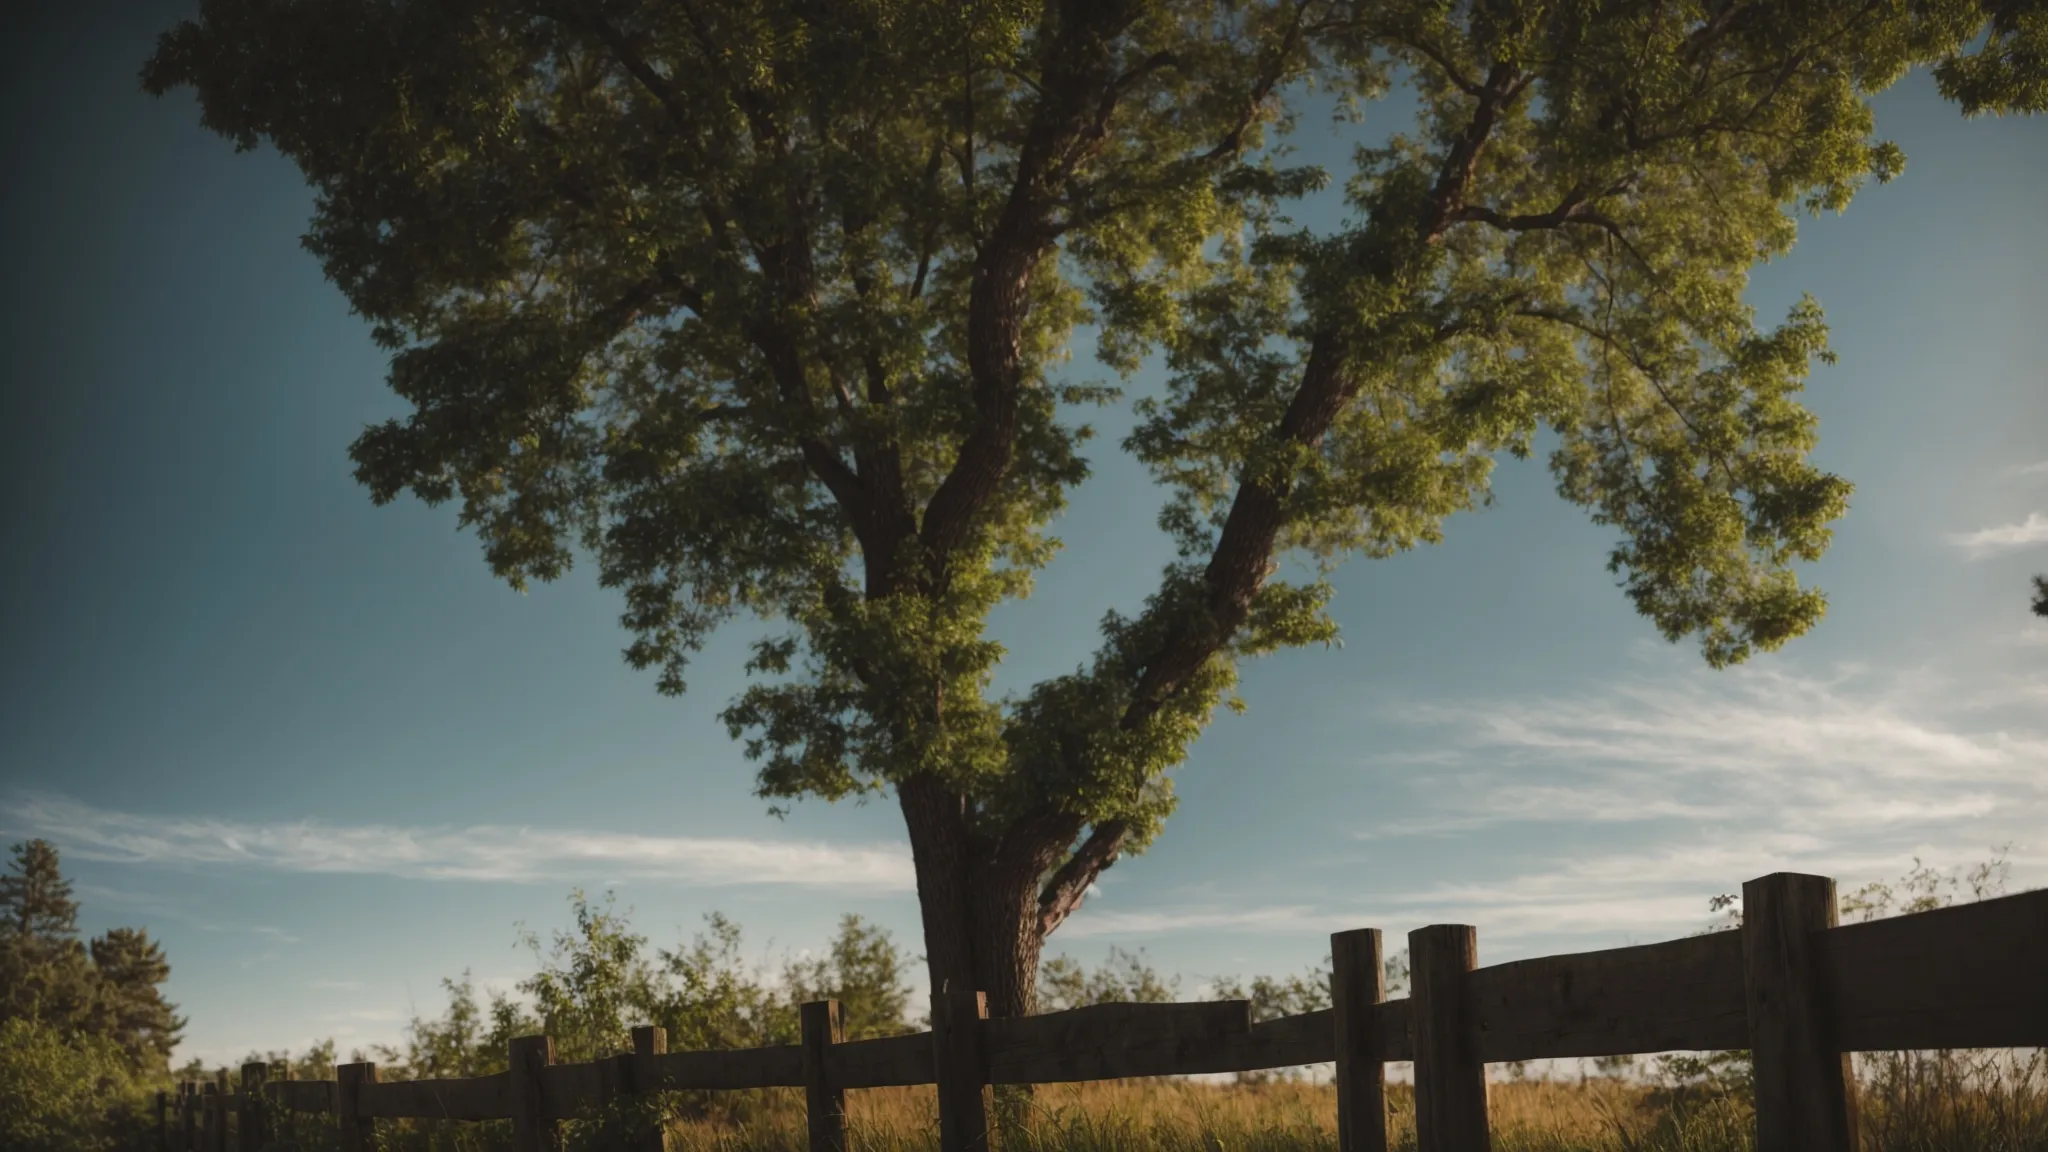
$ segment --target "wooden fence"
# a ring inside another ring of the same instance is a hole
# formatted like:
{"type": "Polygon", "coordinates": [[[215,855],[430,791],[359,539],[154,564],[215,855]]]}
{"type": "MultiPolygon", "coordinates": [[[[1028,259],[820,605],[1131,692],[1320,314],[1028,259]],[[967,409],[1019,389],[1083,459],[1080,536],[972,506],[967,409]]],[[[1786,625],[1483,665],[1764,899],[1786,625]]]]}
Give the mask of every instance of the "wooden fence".
{"type": "MultiPolygon", "coordinates": [[[[1486,1063],[1692,1050],[1748,1049],[1754,1056],[1758,1152],[1852,1152],[1857,1109],[1848,1053],[1860,1051],[2048,1046],[2048,890],[1849,926],[1838,926],[1833,880],[1780,872],[1745,884],[1743,928],[1660,943],[1477,967],[1474,928],[1437,924],[1410,933],[1411,996],[1385,999],[1377,928],[1333,935],[1332,1009],[1253,1024],[1247,1001],[1103,1005],[1025,1018],[989,1019],[980,992],[934,995],[931,1032],[846,1043],[836,1001],[803,1005],[801,1044],[742,1050],[667,1052],[661,1028],[634,1028],[632,1052],[583,1064],[557,1064],[548,1036],[512,1040],[508,1072],[478,1078],[380,1083],[374,1063],[343,1064],[332,1081],[267,1080],[265,1064],[244,1065],[239,1092],[229,1093],[228,1074],[158,1098],[164,1152],[229,1152],[261,1149],[276,1110],[334,1114],[345,1152],[368,1152],[378,1119],[512,1120],[514,1152],[556,1152],[560,1126],[632,1093],[801,1086],[806,1091],[811,1152],[846,1152],[845,1092],[880,1086],[937,1084],[942,1152],[979,1152],[987,1147],[986,1086],[1247,1071],[1334,1062],[1341,1152],[1385,1152],[1384,1064],[1412,1060],[1420,1152],[1483,1152],[1489,1147],[1486,1063]]],[[[635,1152],[661,1152],[663,1135],[654,1130],[634,1139],[635,1152]]]]}

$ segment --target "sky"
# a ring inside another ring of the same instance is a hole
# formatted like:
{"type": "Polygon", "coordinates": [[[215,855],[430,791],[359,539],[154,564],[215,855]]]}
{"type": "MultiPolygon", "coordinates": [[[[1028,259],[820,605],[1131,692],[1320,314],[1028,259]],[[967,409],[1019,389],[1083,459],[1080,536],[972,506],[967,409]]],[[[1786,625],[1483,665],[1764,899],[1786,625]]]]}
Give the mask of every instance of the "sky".
{"type": "MultiPolygon", "coordinates": [[[[134,78],[155,37],[187,3],[82,1],[11,9],[0,43],[0,437],[0,838],[51,838],[76,884],[85,932],[146,925],[172,958],[169,995],[191,1019],[178,1057],[220,1062],[333,1036],[343,1048],[398,1039],[406,1017],[440,1011],[444,976],[504,989],[534,968],[516,933],[566,926],[571,889],[612,890],[656,945],[684,941],[713,910],[736,919],[762,961],[822,945],[843,912],[878,921],[914,954],[917,922],[906,841],[892,806],[804,804],[773,818],[715,713],[740,687],[747,628],[722,633],[696,663],[687,698],[666,699],[621,660],[620,603],[584,570],[521,596],[494,581],[452,512],[405,499],[379,510],[351,477],[345,448],[366,424],[404,411],[384,383],[385,359],[300,243],[312,197],[289,163],[203,132],[189,94],[150,100],[134,78]]],[[[1807,397],[1823,429],[1815,459],[1858,485],[1831,551],[1805,573],[1832,601],[1817,631],[1738,670],[1715,672],[1636,615],[1604,566],[1612,538],[1556,496],[1540,461],[1502,463],[1493,506],[1452,520],[1444,543],[1335,576],[1342,647],[1285,653],[1245,669],[1246,716],[1222,715],[1177,774],[1181,808],[1152,850],[1118,864],[1051,946],[1092,964],[1113,945],[1140,950],[1193,994],[1215,976],[1299,971],[1321,961],[1333,930],[1475,924],[1482,962],[1670,938],[1703,926],[1709,897],[1778,869],[1825,873],[1849,888],[1926,863],[1958,870],[2006,848],[2015,889],[2048,882],[2048,627],[2027,612],[2029,574],[2048,570],[2048,120],[1962,120],[1919,74],[1877,100],[1879,129],[1911,158],[1902,178],[1805,227],[1795,252],[1758,273],[1751,298],[1767,320],[1810,292],[1826,308],[1840,362],[1815,369],[1807,397]]],[[[1037,593],[993,620],[1009,654],[998,687],[1019,687],[1088,658],[1103,611],[1138,605],[1172,551],[1153,525],[1160,492],[1114,447],[1127,423],[1110,412],[1037,593]]],[[[1307,158],[1342,158],[1350,142],[1325,133],[1304,139],[1307,158]]],[[[1386,132],[1397,105],[1352,132],[1386,132]]]]}

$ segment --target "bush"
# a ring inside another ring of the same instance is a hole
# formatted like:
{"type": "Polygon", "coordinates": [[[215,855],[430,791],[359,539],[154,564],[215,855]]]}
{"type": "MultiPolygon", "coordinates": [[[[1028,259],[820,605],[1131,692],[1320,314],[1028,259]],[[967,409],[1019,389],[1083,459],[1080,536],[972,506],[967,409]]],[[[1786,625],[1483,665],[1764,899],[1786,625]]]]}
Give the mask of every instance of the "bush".
{"type": "Polygon", "coordinates": [[[139,1086],[134,1082],[127,1057],[119,1045],[102,1037],[67,1030],[30,1018],[16,1018],[0,1022],[0,1091],[0,1149],[12,1152],[97,1152],[135,1146],[144,1129],[139,1086]]]}

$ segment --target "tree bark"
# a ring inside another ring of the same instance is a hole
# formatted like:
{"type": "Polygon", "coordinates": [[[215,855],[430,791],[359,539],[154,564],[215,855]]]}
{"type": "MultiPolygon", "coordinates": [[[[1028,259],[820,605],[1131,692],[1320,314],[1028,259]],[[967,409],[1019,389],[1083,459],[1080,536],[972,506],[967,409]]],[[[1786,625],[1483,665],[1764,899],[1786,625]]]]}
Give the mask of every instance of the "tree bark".
{"type": "Polygon", "coordinates": [[[972,873],[966,798],[935,778],[920,775],[898,786],[898,797],[911,843],[931,991],[972,991],[975,977],[971,893],[972,873]]]}

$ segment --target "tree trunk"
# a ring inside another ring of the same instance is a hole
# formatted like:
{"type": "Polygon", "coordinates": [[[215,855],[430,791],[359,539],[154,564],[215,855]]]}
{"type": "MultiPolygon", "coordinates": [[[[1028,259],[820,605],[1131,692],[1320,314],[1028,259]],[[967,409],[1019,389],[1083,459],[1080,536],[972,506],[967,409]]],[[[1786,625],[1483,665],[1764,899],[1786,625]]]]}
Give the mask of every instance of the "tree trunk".
{"type": "Polygon", "coordinates": [[[911,844],[931,991],[976,990],[971,889],[971,850],[965,798],[931,777],[918,777],[900,784],[897,794],[911,844]]]}
{"type": "Polygon", "coordinates": [[[973,892],[975,920],[975,975],[980,990],[986,992],[991,1017],[1025,1016],[1034,1011],[1036,980],[1044,939],[1036,905],[1040,870],[1005,869],[990,869],[977,876],[973,892]]]}
{"type": "Polygon", "coordinates": [[[1011,852],[973,835],[965,797],[930,777],[905,782],[898,791],[912,848],[929,977],[934,991],[949,988],[984,992],[991,1017],[1023,1016],[1033,1011],[1038,967],[1044,941],[1038,906],[1038,888],[1052,861],[1052,849],[1014,850],[1022,836],[1006,836],[1011,852]]]}

